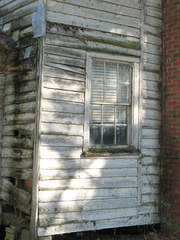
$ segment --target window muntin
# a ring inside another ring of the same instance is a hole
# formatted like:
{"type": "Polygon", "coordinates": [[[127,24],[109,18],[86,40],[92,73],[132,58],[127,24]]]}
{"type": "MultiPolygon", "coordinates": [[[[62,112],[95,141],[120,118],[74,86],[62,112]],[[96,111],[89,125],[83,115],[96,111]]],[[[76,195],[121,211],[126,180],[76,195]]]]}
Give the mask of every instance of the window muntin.
{"type": "Polygon", "coordinates": [[[127,63],[118,62],[114,62],[98,59],[92,59],[91,86],[90,114],[90,145],[105,145],[109,146],[126,145],[128,144],[128,132],[130,127],[128,123],[129,123],[129,115],[131,103],[131,83],[132,69],[131,64],[127,63]]]}

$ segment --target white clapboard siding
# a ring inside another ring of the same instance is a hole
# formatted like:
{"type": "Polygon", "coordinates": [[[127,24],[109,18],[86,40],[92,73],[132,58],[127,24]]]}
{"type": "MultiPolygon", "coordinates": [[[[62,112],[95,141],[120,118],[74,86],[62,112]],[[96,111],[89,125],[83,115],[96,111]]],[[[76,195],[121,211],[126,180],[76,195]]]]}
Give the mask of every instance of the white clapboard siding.
{"type": "Polygon", "coordinates": [[[77,232],[88,231],[96,229],[96,230],[110,228],[117,228],[123,226],[123,227],[128,226],[133,226],[151,224],[159,223],[159,214],[151,214],[147,213],[149,214],[144,214],[136,216],[128,217],[119,217],[114,219],[108,220],[110,219],[103,220],[91,221],[83,222],[73,221],[68,224],[68,221],[67,224],[60,225],[42,228],[39,228],[38,233],[39,236],[43,236],[57,234],[61,234],[69,232],[77,232]]]}
{"type": "Polygon", "coordinates": [[[89,29],[96,30],[113,33],[115,34],[126,35],[128,31],[130,37],[131,36],[136,37],[140,37],[140,29],[122,25],[120,29],[118,22],[117,24],[113,23],[113,24],[108,22],[108,20],[105,22],[104,22],[100,20],[96,20],[88,18],[83,18],[83,17],[66,14],[54,12],[52,11],[47,11],[47,21],[53,22],[58,24],[67,24],[72,26],[83,27],[89,29]]]}
{"type": "Polygon", "coordinates": [[[83,179],[87,178],[110,177],[127,176],[137,176],[137,169],[135,168],[130,169],[132,168],[113,169],[96,169],[90,168],[92,169],[83,170],[85,169],[79,170],[70,170],[66,169],[66,171],[62,170],[40,170],[40,175],[41,180],[53,179],[57,179],[76,178],[83,178],[83,179]]]}
{"type": "Polygon", "coordinates": [[[39,189],[42,190],[50,190],[50,189],[54,190],[71,188],[74,189],[84,188],[88,189],[95,188],[108,188],[133,187],[137,187],[137,177],[113,177],[115,178],[109,177],[111,178],[101,178],[83,179],[79,179],[71,178],[73,179],[55,180],[50,180],[40,181],[39,184],[39,189]]]}
{"type": "Polygon", "coordinates": [[[119,199],[107,199],[102,202],[103,201],[99,199],[99,200],[90,201],[86,200],[82,201],[66,201],[55,203],[40,203],[39,208],[40,215],[46,217],[46,214],[56,214],[70,212],[78,212],[80,208],[83,211],[91,211],[96,210],[107,209],[111,208],[112,209],[125,208],[136,207],[137,205],[137,199],[135,198],[128,198],[128,200],[127,202],[127,198],[122,198],[122,197],[119,199]]]}
{"type": "Polygon", "coordinates": [[[48,204],[54,202],[58,204],[69,201],[74,201],[75,204],[78,204],[78,201],[84,201],[88,200],[89,203],[91,199],[95,201],[98,200],[114,199],[118,199],[121,203],[121,199],[129,199],[133,198],[137,198],[137,188],[131,188],[133,187],[129,188],[106,188],[86,189],[84,192],[84,189],[74,189],[54,190],[47,190],[39,191],[39,202],[44,204],[48,204]]]}

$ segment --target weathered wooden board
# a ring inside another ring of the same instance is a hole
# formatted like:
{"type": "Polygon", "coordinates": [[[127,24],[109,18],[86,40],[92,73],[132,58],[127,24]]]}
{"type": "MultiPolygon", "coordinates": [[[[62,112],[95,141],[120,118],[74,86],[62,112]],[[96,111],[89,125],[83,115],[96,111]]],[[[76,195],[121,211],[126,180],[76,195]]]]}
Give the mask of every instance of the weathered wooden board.
{"type": "Polygon", "coordinates": [[[29,102],[27,103],[16,104],[6,105],[4,107],[4,114],[8,115],[13,114],[29,113],[34,113],[35,111],[35,104],[37,103],[33,102],[29,102]]]}
{"type": "Polygon", "coordinates": [[[12,168],[10,165],[9,168],[3,168],[2,166],[1,171],[1,177],[11,177],[17,179],[33,180],[32,179],[32,169],[26,169],[18,168],[18,165],[17,168],[12,168]]]}
{"type": "Polygon", "coordinates": [[[3,147],[10,148],[12,147],[16,148],[33,149],[33,146],[34,142],[32,136],[30,137],[21,136],[17,137],[9,136],[4,136],[3,139],[3,147]]]}
{"type": "Polygon", "coordinates": [[[120,209],[113,209],[105,210],[107,209],[92,211],[81,211],[81,213],[77,212],[73,212],[56,214],[52,215],[50,214],[43,216],[45,215],[40,215],[39,218],[39,226],[41,227],[45,227],[55,225],[61,225],[66,224],[70,221],[79,221],[80,218],[81,220],[81,222],[92,221],[95,219],[98,220],[106,220],[107,218],[109,219],[118,218],[118,216],[122,216],[125,217],[130,216],[128,217],[136,216],[137,214],[137,208],[124,208],[120,209]]]}
{"type": "Polygon", "coordinates": [[[162,5],[162,1],[160,0],[155,1],[155,2],[152,0],[146,0],[146,1],[145,5],[155,7],[161,9],[162,5]]]}
{"type": "Polygon", "coordinates": [[[137,187],[137,177],[115,177],[113,178],[102,178],[82,179],[73,179],[75,178],[64,180],[52,180],[40,181],[39,184],[39,189],[42,190],[50,190],[50,189],[54,190],[67,189],[67,188],[72,189],[77,189],[82,188],[86,189],[101,188],[118,188],[123,187],[121,188],[128,187],[137,187]]]}
{"type": "Polygon", "coordinates": [[[118,13],[122,15],[130,16],[134,17],[139,18],[141,17],[141,13],[137,6],[139,4],[134,4],[134,1],[133,1],[130,6],[130,1],[128,1],[125,3],[122,1],[118,2],[118,4],[115,4],[111,2],[103,1],[101,2],[84,0],[81,4],[78,0],[58,0],[58,2],[59,2],[71,4],[73,9],[73,5],[79,6],[82,7],[82,6],[87,8],[89,9],[93,9],[105,12],[118,13]]]}
{"type": "Polygon", "coordinates": [[[154,203],[154,205],[157,204],[159,204],[159,195],[153,195],[147,194],[149,195],[142,195],[142,204],[145,204],[152,203],[150,204],[154,203]]]}
{"type": "Polygon", "coordinates": [[[28,214],[30,213],[31,206],[30,204],[31,200],[31,196],[29,193],[22,189],[16,187],[9,181],[5,179],[2,179],[1,182],[1,190],[0,194],[1,198],[9,204],[14,206],[18,208],[20,210],[28,214]]]}
{"type": "Polygon", "coordinates": [[[128,199],[131,198],[137,198],[137,188],[129,187],[131,188],[127,188],[123,187],[125,188],[110,188],[112,189],[107,188],[101,189],[103,188],[95,189],[85,189],[87,190],[81,189],[73,189],[57,190],[39,191],[39,202],[42,203],[48,204],[49,202],[54,203],[52,202],[57,202],[57,203],[65,201],[74,201],[75,205],[79,201],[91,200],[93,199],[94,201],[97,200],[113,199],[117,199],[120,201],[124,198],[128,199]]]}
{"type": "Polygon", "coordinates": [[[42,123],[41,128],[41,133],[45,135],[45,134],[52,135],[72,135],[83,136],[83,125],[76,125],[64,124],[48,123],[42,123]]]}
{"type": "Polygon", "coordinates": [[[21,169],[32,169],[32,159],[24,159],[18,158],[20,159],[16,158],[15,159],[9,158],[3,158],[1,163],[1,167],[4,168],[8,168],[10,165],[12,169],[15,168],[19,167],[17,168],[21,169]]]}
{"type": "Polygon", "coordinates": [[[84,112],[84,105],[82,104],[77,104],[76,102],[76,104],[72,102],[71,103],[67,102],[54,101],[48,100],[43,99],[42,102],[42,110],[44,111],[64,113],[79,114],[83,114],[84,112]]]}
{"type": "Polygon", "coordinates": [[[71,124],[83,124],[84,122],[84,116],[81,114],[73,114],[67,113],[51,112],[45,112],[43,111],[41,116],[42,122],[60,123],[71,124]]]}
{"type": "Polygon", "coordinates": [[[32,150],[19,149],[18,147],[17,149],[13,148],[15,149],[11,148],[13,149],[7,148],[3,148],[2,157],[5,158],[29,158],[27,159],[32,158],[32,150]]]}
{"type": "Polygon", "coordinates": [[[105,169],[132,168],[137,168],[137,158],[139,157],[135,156],[136,157],[123,155],[120,157],[121,156],[114,157],[116,156],[108,157],[100,157],[76,159],[59,159],[61,160],[55,159],[46,159],[40,160],[40,168],[43,169],[52,169],[56,170],[59,169],[87,169],[91,168],[96,169],[105,169]]]}
{"type": "Polygon", "coordinates": [[[121,28],[119,28],[119,24],[113,24],[108,22],[103,22],[99,20],[89,19],[77,16],[67,14],[59,13],[51,11],[47,11],[47,21],[53,22],[56,23],[65,24],[78,27],[83,27],[89,29],[97,30],[123,35],[127,35],[127,31],[129,36],[140,37],[140,29],[122,25],[121,24],[121,28]]]}
{"type": "MultiPolygon", "coordinates": [[[[121,26],[128,26],[136,28],[140,28],[140,16],[137,17],[129,16],[126,14],[123,15],[116,10],[116,14],[112,13],[110,13],[107,8],[106,11],[100,11],[95,8],[90,8],[92,9],[87,8],[87,6],[78,5],[78,6],[74,4],[72,5],[67,4],[63,1],[48,1],[47,3],[47,7],[48,11],[50,11],[67,14],[74,16],[80,17],[86,20],[87,19],[98,21],[97,20],[107,23],[117,24],[121,23],[121,26]]],[[[121,13],[122,11],[124,9],[121,9],[121,13]]]]}
{"type": "Polygon", "coordinates": [[[161,112],[159,110],[145,109],[144,109],[142,113],[143,117],[144,118],[156,120],[161,120],[161,112]]]}
{"type": "Polygon", "coordinates": [[[136,207],[137,205],[137,198],[128,198],[128,202],[126,198],[120,197],[122,198],[120,199],[113,199],[99,200],[87,201],[89,200],[81,201],[75,201],[77,202],[71,201],[65,201],[56,203],[52,202],[48,203],[40,203],[39,206],[39,212],[41,216],[41,218],[45,217],[46,219],[47,214],[57,214],[69,212],[78,212],[81,208],[81,211],[90,211],[106,209],[112,209],[136,207]]]}
{"type": "Polygon", "coordinates": [[[82,153],[82,148],[74,147],[55,147],[47,146],[49,147],[41,146],[40,149],[40,157],[43,158],[47,159],[52,158],[80,158],[80,157],[82,153]]]}
{"type": "Polygon", "coordinates": [[[41,135],[40,140],[41,145],[44,146],[61,147],[65,146],[66,147],[82,147],[82,137],[76,136],[78,137],[72,136],[67,136],[61,135],[63,136],[46,135],[41,135]]]}
{"type": "Polygon", "coordinates": [[[40,170],[40,180],[49,180],[47,179],[54,180],[70,178],[78,178],[83,179],[90,178],[112,177],[131,176],[137,176],[137,168],[133,168],[111,169],[96,169],[90,168],[92,169],[73,170],[68,170],[67,168],[64,172],[64,170],[40,170]]]}
{"type": "Polygon", "coordinates": [[[94,230],[95,227],[97,230],[109,228],[129,226],[142,225],[159,223],[160,221],[159,214],[144,214],[146,215],[141,215],[130,217],[119,218],[119,217],[115,219],[111,219],[111,221],[107,220],[102,220],[83,222],[77,222],[77,221],[57,226],[53,226],[44,228],[39,228],[38,231],[39,236],[50,235],[54,234],[54,233],[58,234],[62,234],[68,232],[80,232],[86,230],[86,231],[90,230],[94,230]]]}
{"type": "Polygon", "coordinates": [[[44,99],[49,99],[62,101],[75,102],[80,103],[84,103],[84,93],[76,92],[65,90],[53,89],[47,88],[43,88],[42,91],[42,95],[44,99]]]}

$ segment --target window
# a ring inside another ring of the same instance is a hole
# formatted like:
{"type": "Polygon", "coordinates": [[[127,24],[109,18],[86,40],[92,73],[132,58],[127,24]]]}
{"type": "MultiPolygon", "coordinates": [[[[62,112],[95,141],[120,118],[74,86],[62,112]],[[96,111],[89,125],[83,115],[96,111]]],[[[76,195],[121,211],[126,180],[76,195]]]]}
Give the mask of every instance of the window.
{"type": "Polygon", "coordinates": [[[84,145],[85,149],[92,147],[102,146],[115,148],[118,147],[126,147],[130,145],[135,145],[137,148],[138,111],[139,79],[138,81],[139,63],[139,59],[127,57],[118,57],[102,55],[96,56],[92,54],[89,54],[87,60],[87,73],[86,92],[85,115],[85,128],[84,145]]]}

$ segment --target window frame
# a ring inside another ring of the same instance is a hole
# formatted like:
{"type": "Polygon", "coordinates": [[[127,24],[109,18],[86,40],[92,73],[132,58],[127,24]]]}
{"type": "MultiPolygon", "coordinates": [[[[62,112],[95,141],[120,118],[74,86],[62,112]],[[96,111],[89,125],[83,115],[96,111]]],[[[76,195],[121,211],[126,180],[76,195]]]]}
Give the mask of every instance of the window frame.
{"type": "MultiPolygon", "coordinates": [[[[126,145],[120,145],[112,146],[104,145],[102,146],[108,149],[109,148],[126,148],[130,146],[134,146],[137,150],[139,147],[139,111],[140,93],[139,89],[140,79],[140,60],[138,57],[124,56],[119,56],[107,54],[99,53],[87,53],[86,64],[86,79],[85,102],[85,110],[84,133],[84,151],[88,151],[89,148],[93,146],[90,145],[90,117],[91,95],[91,80],[92,64],[92,60],[94,59],[98,59],[104,61],[109,61],[117,63],[122,63],[131,64],[132,68],[131,91],[131,104],[129,108],[129,114],[130,116],[128,117],[129,121],[128,126],[128,134],[127,138],[128,144],[126,145]]],[[[96,145],[92,147],[97,147],[97,148],[102,145],[96,145]]]]}

